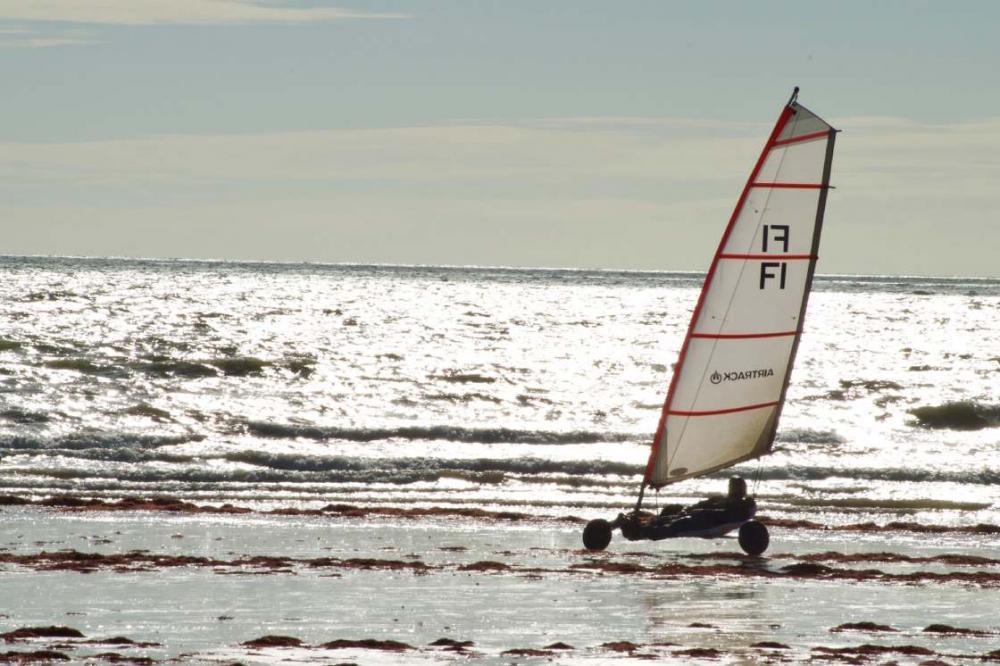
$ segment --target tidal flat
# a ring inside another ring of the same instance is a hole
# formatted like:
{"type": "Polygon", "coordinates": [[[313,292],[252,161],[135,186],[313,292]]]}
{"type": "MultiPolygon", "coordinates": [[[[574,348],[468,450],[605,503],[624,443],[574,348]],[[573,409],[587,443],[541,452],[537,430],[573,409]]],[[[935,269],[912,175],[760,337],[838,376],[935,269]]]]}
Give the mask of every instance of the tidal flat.
{"type": "Polygon", "coordinates": [[[4,535],[0,552],[0,579],[5,599],[0,621],[5,661],[36,659],[125,663],[485,663],[600,663],[652,658],[683,663],[766,663],[782,661],[979,663],[1000,658],[1000,627],[994,605],[1000,586],[1000,529],[950,530],[930,534],[905,527],[871,531],[861,524],[841,529],[772,525],[772,546],[764,558],[744,557],[733,539],[679,539],[654,543],[617,540],[602,554],[582,550],[576,517],[536,518],[501,512],[467,516],[445,510],[407,517],[349,512],[344,506],[305,511],[174,504],[161,499],[155,502],[64,503],[63,507],[16,504],[3,507],[4,535]]]}

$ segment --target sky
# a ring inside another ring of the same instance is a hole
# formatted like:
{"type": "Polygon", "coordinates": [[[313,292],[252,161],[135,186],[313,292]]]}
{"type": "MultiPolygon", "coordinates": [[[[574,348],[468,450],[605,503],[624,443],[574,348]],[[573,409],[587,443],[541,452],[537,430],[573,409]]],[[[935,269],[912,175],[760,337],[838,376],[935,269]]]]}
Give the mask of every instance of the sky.
{"type": "Polygon", "coordinates": [[[1000,277],[1000,3],[989,1],[704,2],[555,0],[359,2],[216,0],[0,0],[0,254],[162,257],[366,263],[526,266],[704,271],[762,144],[794,85],[801,86],[799,101],[839,130],[819,273],[1000,277]]]}

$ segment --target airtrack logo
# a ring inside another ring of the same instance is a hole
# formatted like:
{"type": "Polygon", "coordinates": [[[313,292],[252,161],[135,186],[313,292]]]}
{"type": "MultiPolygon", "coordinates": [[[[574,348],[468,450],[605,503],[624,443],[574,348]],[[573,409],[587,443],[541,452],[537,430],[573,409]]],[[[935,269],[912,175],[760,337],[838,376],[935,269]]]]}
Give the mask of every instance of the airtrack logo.
{"type": "Polygon", "coordinates": [[[711,383],[717,385],[723,382],[740,381],[755,379],[765,378],[774,376],[773,369],[769,368],[759,369],[739,371],[729,371],[721,373],[717,370],[713,372],[710,378],[711,383]]]}

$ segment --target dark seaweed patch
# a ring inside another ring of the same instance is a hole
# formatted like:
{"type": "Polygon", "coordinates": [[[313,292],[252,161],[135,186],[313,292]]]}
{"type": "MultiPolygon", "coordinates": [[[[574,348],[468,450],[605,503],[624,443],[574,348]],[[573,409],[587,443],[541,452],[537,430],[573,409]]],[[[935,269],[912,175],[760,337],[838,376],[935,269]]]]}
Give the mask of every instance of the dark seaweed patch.
{"type": "Polygon", "coordinates": [[[865,621],[866,622],[845,623],[830,629],[831,632],[855,631],[876,632],[897,632],[898,630],[888,625],[877,624],[877,623],[865,621]]]}
{"type": "Polygon", "coordinates": [[[138,666],[144,666],[156,663],[154,659],[147,657],[124,655],[114,652],[107,652],[103,653],[98,653],[87,657],[88,660],[95,659],[111,663],[131,664],[138,666]]]}
{"type": "Polygon", "coordinates": [[[460,641],[448,638],[440,638],[428,644],[430,646],[437,647],[460,648],[466,648],[474,646],[474,641],[460,641]]]}
{"type": "Polygon", "coordinates": [[[971,555],[945,554],[930,556],[910,556],[899,553],[884,552],[866,553],[843,553],[829,551],[800,555],[784,555],[780,557],[796,559],[809,562],[832,561],[845,563],[868,562],[897,563],[938,563],[956,566],[983,566],[1000,565],[1000,560],[971,555]]]}
{"type": "Polygon", "coordinates": [[[271,635],[266,635],[261,637],[247,641],[241,644],[243,647],[257,648],[280,647],[300,647],[303,643],[301,639],[289,636],[271,635]]]}
{"type": "Polygon", "coordinates": [[[160,647],[161,644],[153,642],[139,642],[124,636],[117,636],[106,638],[98,638],[82,641],[80,643],[91,645],[117,645],[141,648],[160,647]]]}
{"type": "Polygon", "coordinates": [[[720,659],[723,653],[713,648],[689,648],[691,649],[686,649],[674,651],[672,655],[688,657],[694,659],[720,659]]]}
{"type": "Polygon", "coordinates": [[[929,633],[959,635],[976,636],[983,636],[992,635],[992,633],[987,631],[956,627],[944,624],[931,624],[923,629],[923,632],[929,633]]]}
{"type": "Polygon", "coordinates": [[[13,642],[36,638],[82,638],[85,636],[79,631],[70,627],[60,626],[46,626],[44,627],[24,627],[8,632],[0,634],[0,638],[7,642],[13,642]]]}
{"type": "Polygon", "coordinates": [[[9,663],[51,662],[54,661],[69,661],[70,657],[63,653],[51,650],[41,650],[30,652],[21,652],[11,651],[0,654],[0,662],[9,663]]]}
{"type": "Polygon", "coordinates": [[[821,646],[812,648],[812,651],[833,655],[881,656],[880,655],[897,653],[912,656],[932,656],[937,653],[927,648],[911,645],[886,646],[882,645],[864,644],[856,647],[833,648],[821,646]]]}
{"type": "Polygon", "coordinates": [[[508,571],[512,568],[505,563],[493,561],[479,561],[469,564],[463,565],[458,567],[458,571],[478,571],[482,572],[487,571],[508,571]]]}
{"type": "Polygon", "coordinates": [[[391,640],[363,639],[356,640],[346,639],[339,639],[319,645],[320,648],[329,649],[345,649],[352,648],[398,652],[416,649],[412,646],[402,642],[391,640]]]}

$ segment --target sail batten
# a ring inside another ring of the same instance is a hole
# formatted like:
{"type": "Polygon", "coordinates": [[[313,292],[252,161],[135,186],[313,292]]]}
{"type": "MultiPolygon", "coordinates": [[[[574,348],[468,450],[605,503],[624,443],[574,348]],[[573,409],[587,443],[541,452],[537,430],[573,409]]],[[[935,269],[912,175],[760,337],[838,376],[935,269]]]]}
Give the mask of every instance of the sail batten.
{"type": "Polygon", "coordinates": [[[734,254],[728,253],[719,255],[719,259],[740,259],[744,260],[761,259],[803,260],[812,260],[818,258],[814,255],[808,254],[789,255],[771,254],[734,254]]]}
{"type": "Polygon", "coordinates": [[[829,184],[835,129],[793,100],[782,111],[742,191],[714,255],[688,327],[662,411],[643,482],[656,487],[713,471],[770,452],[799,340],[818,253],[819,236],[829,184]]]}
{"type": "Polygon", "coordinates": [[[774,146],[781,146],[789,144],[825,138],[827,134],[828,130],[821,130],[810,134],[800,135],[792,138],[777,140],[774,142],[774,146]]]}
{"type": "Polygon", "coordinates": [[[718,333],[691,333],[692,338],[708,339],[731,340],[771,337],[783,337],[796,335],[798,331],[785,331],[761,333],[728,333],[724,334],[718,333]]]}
{"type": "Polygon", "coordinates": [[[704,411],[667,410],[669,415],[690,416],[711,416],[772,407],[778,404],[776,400],[771,402],[735,407],[724,409],[704,411]]]}
{"type": "Polygon", "coordinates": [[[800,189],[820,189],[828,186],[821,183],[794,183],[762,182],[755,182],[752,186],[756,188],[777,188],[800,189]]]}

